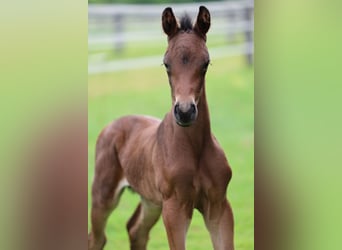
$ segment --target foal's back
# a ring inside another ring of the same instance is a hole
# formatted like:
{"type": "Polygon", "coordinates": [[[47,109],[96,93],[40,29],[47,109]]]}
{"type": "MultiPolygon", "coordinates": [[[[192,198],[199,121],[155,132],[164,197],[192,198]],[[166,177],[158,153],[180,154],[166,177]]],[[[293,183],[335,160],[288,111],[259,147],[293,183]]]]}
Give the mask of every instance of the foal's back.
{"type": "Polygon", "coordinates": [[[138,142],[143,143],[143,139],[147,138],[151,139],[150,137],[155,133],[156,129],[160,123],[159,119],[147,116],[137,115],[132,115],[128,116],[125,116],[115,120],[104,128],[98,137],[97,146],[96,150],[97,152],[110,144],[117,150],[121,151],[128,147],[135,148],[139,146],[138,142]]]}

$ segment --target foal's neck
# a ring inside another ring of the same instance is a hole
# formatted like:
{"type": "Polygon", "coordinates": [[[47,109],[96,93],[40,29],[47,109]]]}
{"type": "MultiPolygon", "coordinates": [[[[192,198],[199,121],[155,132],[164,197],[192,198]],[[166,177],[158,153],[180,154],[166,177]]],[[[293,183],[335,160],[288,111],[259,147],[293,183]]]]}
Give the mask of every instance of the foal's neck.
{"type": "Polygon", "coordinates": [[[200,98],[197,106],[198,112],[198,116],[195,122],[191,126],[187,127],[182,127],[176,124],[173,116],[171,111],[168,116],[172,119],[172,127],[173,133],[175,137],[180,139],[186,143],[189,143],[194,150],[198,153],[202,153],[201,152],[205,144],[211,137],[211,133],[210,122],[209,111],[205,91],[205,87],[200,98]]]}

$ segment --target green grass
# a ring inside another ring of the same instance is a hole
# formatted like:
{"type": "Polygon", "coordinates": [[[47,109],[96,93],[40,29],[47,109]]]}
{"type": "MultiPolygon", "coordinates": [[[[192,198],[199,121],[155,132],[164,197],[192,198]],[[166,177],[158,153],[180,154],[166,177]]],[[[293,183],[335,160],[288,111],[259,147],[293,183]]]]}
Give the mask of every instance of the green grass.
{"type": "MultiPolygon", "coordinates": [[[[208,70],[206,86],[213,132],[225,151],[233,172],[233,177],[228,189],[227,196],[231,203],[233,209],[235,221],[235,244],[237,250],[247,250],[254,249],[254,125],[254,73],[252,68],[247,68],[243,57],[212,59],[212,64],[208,70]]],[[[123,115],[132,114],[145,114],[162,118],[171,107],[171,96],[164,67],[158,67],[89,76],[88,87],[88,134],[89,146],[88,193],[89,197],[88,202],[89,212],[91,203],[90,191],[94,170],[94,151],[96,139],[102,128],[111,121],[123,115]]],[[[126,222],[130,217],[139,201],[139,196],[126,190],[123,195],[119,205],[110,218],[106,229],[108,241],[105,249],[129,249],[128,238],[125,227],[126,222]]],[[[188,233],[187,242],[188,249],[201,250],[212,249],[210,238],[200,214],[196,210],[188,233]]],[[[166,234],[161,219],[153,229],[152,228],[148,249],[168,249],[166,234]]]]}

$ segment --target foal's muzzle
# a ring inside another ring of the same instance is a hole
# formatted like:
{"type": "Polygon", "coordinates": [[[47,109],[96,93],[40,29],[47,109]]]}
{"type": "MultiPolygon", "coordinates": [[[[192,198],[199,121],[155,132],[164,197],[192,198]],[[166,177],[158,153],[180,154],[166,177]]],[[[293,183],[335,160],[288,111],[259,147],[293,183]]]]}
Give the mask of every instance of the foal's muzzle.
{"type": "Polygon", "coordinates": [[[191,125],[196,120],[197,116],[197,108],[195,104],[193,103],[176,103],[174,107],[174,116],[177,124],[183,127],[187,127],[191,125]]]}

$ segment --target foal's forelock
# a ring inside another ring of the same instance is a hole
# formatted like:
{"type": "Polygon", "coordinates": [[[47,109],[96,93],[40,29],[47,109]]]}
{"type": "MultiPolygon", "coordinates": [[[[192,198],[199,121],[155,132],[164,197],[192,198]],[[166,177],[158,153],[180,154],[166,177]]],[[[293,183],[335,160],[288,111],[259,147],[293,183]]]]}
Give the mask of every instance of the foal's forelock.
{"type": "Polygon", "coordinates": [[[184,14],[182,18],[180,20],[180,30],[183,31],[187,32],[192,30],[193,28],[192,20],[191,19],[189,15],[188,14],[184,14]]]}

